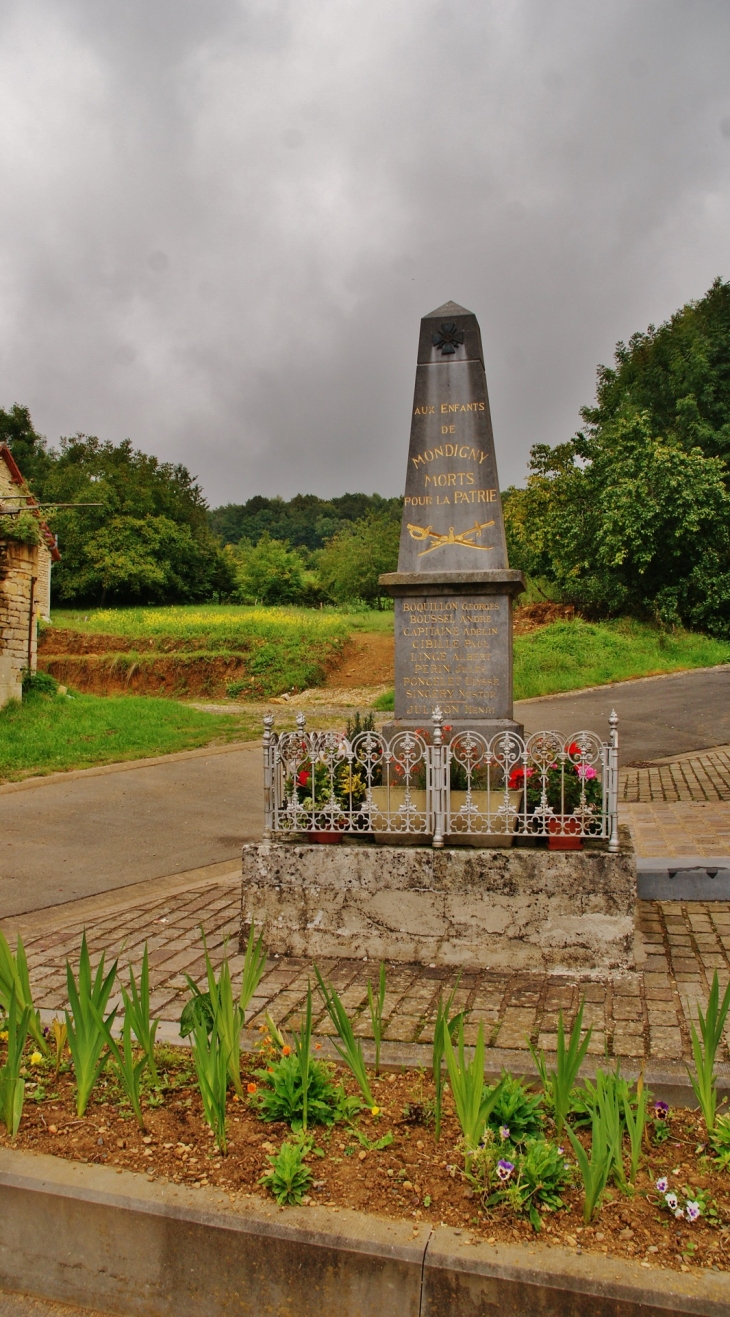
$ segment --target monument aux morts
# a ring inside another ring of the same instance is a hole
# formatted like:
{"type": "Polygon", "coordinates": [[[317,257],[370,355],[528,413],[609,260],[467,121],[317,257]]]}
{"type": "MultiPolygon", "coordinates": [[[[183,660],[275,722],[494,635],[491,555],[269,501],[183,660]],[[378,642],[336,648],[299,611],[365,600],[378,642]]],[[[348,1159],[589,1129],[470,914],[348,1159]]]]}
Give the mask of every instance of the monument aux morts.
{"type": "Polygon", "coordinates": [[[402,728],[423,726],[437,705],[454,729],[467,725],[489,736],[501,730],[523,731],[512,717],[512,598],[525,588],[521,572],[509,569],[480,330],[475,314],[450,301],[421,320],[403,519],[397,572],[381,576],[381,583],[395,599],[395,725],[402,728]]]}

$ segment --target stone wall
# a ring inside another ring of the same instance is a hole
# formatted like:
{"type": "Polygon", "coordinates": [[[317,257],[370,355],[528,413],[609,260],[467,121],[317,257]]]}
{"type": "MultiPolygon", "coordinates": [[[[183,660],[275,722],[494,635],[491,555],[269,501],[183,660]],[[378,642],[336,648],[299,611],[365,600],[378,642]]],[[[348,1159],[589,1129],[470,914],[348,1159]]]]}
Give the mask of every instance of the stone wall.
{"type": "MultiPolygon", "coordinates": [[[[11,699],[22,699],[22,670],[28,666],[30,636],[30,667],[35,670],[37,659],[37,618],[50,618],[50,589],[51,553],[45,543],[38,546],[29,546],[10,540],[0,540],[0,708],[11,699]],[[33,616],[31,622],[31,584],[32,580],[33,616]]],[[[5,499],[8,506],[17,506],[17,498],[24,488],[14,479],[5,462],[0,460],[0,508],[5,499]]]]}
{"type": "Polygon", "coordinates": [[[331,956],[482,968],[593,970],[603,972],[634,967],[634,912],[636,897],[636,863],[628,831],[622,828],[621,851],[616,856],[596,849],[565,853],[523,848],[492,850],[346,845],[327,846],[266,843],[244,845],[241,938],[246,939],[252,918],[258,927],[266,923],[265,939],[270,953],[317,958],[331,956]]]}

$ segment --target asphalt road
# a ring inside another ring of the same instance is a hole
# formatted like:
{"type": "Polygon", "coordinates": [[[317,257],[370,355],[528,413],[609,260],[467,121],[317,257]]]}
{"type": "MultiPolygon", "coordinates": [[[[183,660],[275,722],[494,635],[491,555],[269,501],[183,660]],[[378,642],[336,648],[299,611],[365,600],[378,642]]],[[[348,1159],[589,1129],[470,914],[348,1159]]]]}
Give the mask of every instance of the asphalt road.
{"type": "MultiPolygon", "coordinates": [[[[192,752],[154,762],[95,769],[0,789],[0,919],[156,878],[236,859],[243,841],[260,838],[263,822],[260,748],[253,746],[192,752]]],[[[620,760],[624,764],[730,743],[730,667],[627,683],[567,696],[520,702],[515,713],[529,732],[546,729],[568,734],[586,728],[605,735],[612,707],[619,713],[620,760]]]]}
{"type": "Polygon", "coordinates": [[[626,682],[563,696],[524,701],[515,704],[515,718],[523,722],[528,734],[538,730],[556,730],[566,735],[584,729],[607,735],[610,712],[615,709],[619,717],[620,762],[623,766],[730,743],[730,664],[722,667],[626,682]]]}
{"type": "Polygon", "coordinates": [[[244,840],[259,839],[263,827],[261,751],[257,745],[173,756],[151,764],[120,765],[57,776],[25,785],[25,789],[0,788],[0,919],[166,875],[170,875],[237,858],[244,840]]]}

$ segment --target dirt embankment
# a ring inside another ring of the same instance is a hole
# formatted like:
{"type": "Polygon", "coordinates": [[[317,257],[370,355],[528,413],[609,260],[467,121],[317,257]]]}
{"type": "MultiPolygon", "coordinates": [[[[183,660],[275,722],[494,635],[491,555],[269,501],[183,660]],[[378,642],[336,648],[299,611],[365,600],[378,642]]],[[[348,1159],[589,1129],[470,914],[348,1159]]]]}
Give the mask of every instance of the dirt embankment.
{"type": "Polygon", "coordinates": [[[39,655],[39,668],[49,673],[63,684],[81,692],[98,695],[127,694],[151,694],[160,696],[181,697],[190,696],[225,697],[228,683],[250,680],[244,655],[209,655],[117,654],[93,654],[39,655]]]}
{"type": "Polygon", "coordinates": [[[529,633],[541,627],[560,621],[571,621],[575,619],[576,613],[574,606],[546,601],[516,607],[513,616],[513,630],[516,635],[529,633]]]}

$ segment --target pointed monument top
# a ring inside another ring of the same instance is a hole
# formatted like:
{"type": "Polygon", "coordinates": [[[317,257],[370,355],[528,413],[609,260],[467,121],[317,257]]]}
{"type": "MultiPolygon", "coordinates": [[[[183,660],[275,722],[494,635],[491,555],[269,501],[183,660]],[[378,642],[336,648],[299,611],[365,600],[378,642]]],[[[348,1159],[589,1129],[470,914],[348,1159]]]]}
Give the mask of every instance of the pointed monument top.
{"type": "Polygon", "coordinates": [[[453,316],[472,315],[473,313],[453,301],[449,301],[426,315],[423,319],[442,318],[449,316],[453,316]]]}

